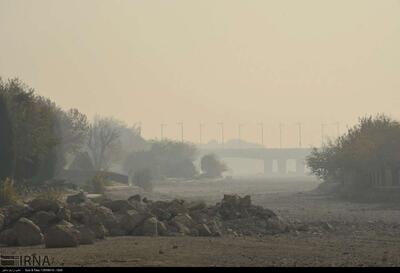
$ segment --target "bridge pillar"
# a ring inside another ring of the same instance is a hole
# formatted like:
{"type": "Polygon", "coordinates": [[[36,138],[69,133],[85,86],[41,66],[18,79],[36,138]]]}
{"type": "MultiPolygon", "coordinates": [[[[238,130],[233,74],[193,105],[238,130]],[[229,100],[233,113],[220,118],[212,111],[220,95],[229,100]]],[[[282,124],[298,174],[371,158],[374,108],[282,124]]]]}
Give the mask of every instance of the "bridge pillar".
{"type": "Polygon", "coordinates": [[[304,175],[305,171],[305,166],[304,159],[297,159],[296,162],[296,174],[300,175],[304,175]]]}
{"type": "Polygon", "coordinates": [[[272,174],[273,168],[273,160],[271,159],[264,159],[264,174],[272,174]]]}
{"type": "Polygon", "coordinates": [[[287,172],[286,159],[278,159],[277,161],[278,173],[281,174],[286,174],[287,172]]]}

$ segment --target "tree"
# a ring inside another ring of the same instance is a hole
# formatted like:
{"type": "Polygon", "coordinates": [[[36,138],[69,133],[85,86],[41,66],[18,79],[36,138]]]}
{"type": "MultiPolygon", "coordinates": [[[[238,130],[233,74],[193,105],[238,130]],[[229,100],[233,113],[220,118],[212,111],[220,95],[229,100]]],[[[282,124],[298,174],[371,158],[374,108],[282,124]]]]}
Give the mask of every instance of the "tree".
{"type": "Polygon", "coordinates": [[[113,157],[112,153],[115,152],[117,153],[120,146],[119,139],[120,135],[120,131],[122,124],[118,121],[112,118],[102,118],[97,116],[89,127],[88,139],[88,143],[87,145],[95,170],[107,170],[113,157]]]}
{"type": "Polygon", "coordinates": [[[130,175],[134,175],[137,171],[139,171],[143,169],[147,169],[151,171],[154,175],[158,175],[159,173],[158,164],[154,155],[150,150],[146,150],[148,151],[136,151],[131,153],[126,159],[123,166],[124,171],[130,175]]]}
{"type": "Polygon", "coordinates": [[[325,146],[320,149],[314,149],[307,159],[307,163],[313,173],[326,181],[330,180],[344,183],[349,176],[354,187],[359,188],[367,188],[377,184],[381,185],[386,181],[392,179],[391,184],[399,184],[400,156],[400,123],[382,114],[372,117],[372,116],[360,118],[358,124],[352,128],[344,135],[338,138],[335,142],[325,146]],[[391,174],[391,178],[387,177],[388,170],[391,174]]]}
{"type": "Polygon", "coordinates": [[[197,150],[194,144],[178,142],[167,140],[161,141],[151,141],[149,150],[132,152],[127,158],[124,163],[124,169],[126,172],[131,174],[137,171],[145,168],[151,170],[153,176],[156,177],[185,178],[192,178],[197,172],[193,162],[196,158],[197,150]]]}
{"type": "Polygon", "coordinates": [[[91,159],[88,153],[86,152],[77,153],[74,159],[69,167],[69,169],[74,170],[80,170],[93,171],[94,169],[94,167],[91,159]]]}
{"type": "Polygon", "coordinates": [[[215,154],[208,154],[204,156],[203,156],[201,160],[201,169],[205,176],[208,177],[221,177],[223,172],[227,171],[227,166],[217,158],[215,154]]]}
{"type": "Polygon", "coordinates": [[[0,81],[0,92],[5,99],[8,109],[12,109],[9,113],[9,117],[11,121],[13,140],[12,144],[13,156],[13,177],[18,180],[37,178],[44,169],[46,165],[53,162],[48,160],[49,155],[57,144],[58,140],[54,132],[55,117],[52,106],[49,101],[41,97],[35,96],[33,89],[28,87],[17,79],[13,79],[6,82],[0,81]]]}
{"type": "Polygon", "coordinates": [[[56,167],[57,171],[61,170],[65,165],[67,161],[67,156],[74,156],[82,152],[82,149],[86,143],[88,134],[89,127],[89,123],[86,116],[78,111],[77,109],[71,109],[66,112],[59,108],[55,106],[56,118],[57,122],[56,125],[56,133],[59,139],[59,143],[57,146],[57,151],[58,163],[56,167]]]}
{"type": "Polygon", "coordinates": [[[4,180],[8,177],[12,177],[13,173],[13,169],[14,155],[12,148],[13,148],[13,130],[7,106],[4,95],[0,93],[0,129],[1,127],[0,137],[0,181],[4,180]]]}
{"type": "Polygon", "coordinates": [[[144,168],[146,169],[142,169],[135,172],[132,181],[133,179],[133,184],[142,188],[147,191],[151,192],[153,190],[152,177],[152,173],[150,169],[144,168]]]}

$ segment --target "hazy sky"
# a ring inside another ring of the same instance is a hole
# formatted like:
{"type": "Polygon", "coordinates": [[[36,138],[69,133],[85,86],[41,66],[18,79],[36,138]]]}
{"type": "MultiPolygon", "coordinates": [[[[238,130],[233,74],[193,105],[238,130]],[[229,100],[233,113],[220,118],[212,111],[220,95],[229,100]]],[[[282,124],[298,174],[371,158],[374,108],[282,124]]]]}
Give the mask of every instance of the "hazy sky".
{"type": "Polygon", "coordinates": [[[177,122],[184,121],[186,139],[198,142],[199,122],[205,122],[204,140],[218,137],[217,122],[225,122],[225,139],[238,137],[238,122],[243,123],[242,136],[246,140],[259,142],[260,136],[257,122],[265,122],[265,143],[269,146],[279,146],[279,122],[284,123],[283,146],[297,146],[297,121],[303,122],[303,143],[318,145],[321,139],[320,124],[327,123],[326,134],[332,136],[336,134],[334,122],[341,121],[341,131],[348,124],[353,124],[360,115],[381,112],[400,118],[400,1],[396,0],[270,0],[196,0],[122,1],[112,0],[0,0],[0,77],[18,77],[42,94],[51,98],[64,108],[76,107],[91,117],[96,113],[115,116],[129,124],[142,121],[144,137],[160,137],[160,122],[166,123],[165,136],[176,139],[178,132],[177,122]]]}

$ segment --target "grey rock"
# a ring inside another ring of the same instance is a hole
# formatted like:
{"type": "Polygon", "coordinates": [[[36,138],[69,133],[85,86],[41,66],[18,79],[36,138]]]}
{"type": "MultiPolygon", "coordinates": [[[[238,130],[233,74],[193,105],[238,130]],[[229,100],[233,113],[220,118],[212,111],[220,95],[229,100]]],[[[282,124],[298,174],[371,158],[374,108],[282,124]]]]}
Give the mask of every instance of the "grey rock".
{"type": "Polygon", "coordinates": [[[14,246],[18,245],[17,236],[17,235],[15,230],[10,228],[11,229],[6,229],[1,232],[0,235],[0,244],[8,246],[14,246]]]}
{"type": "Polygon", "coordinates": [[[42,244],[43,240],[43,235],[41,232],[40,228],[30,220],[26,218],[20,218],[16,223],[14,227],[15,233],[16,231],[18,245],[23,246],[27,246],[38,245],[42,244]]]}
{"type": "Polygon", "coordinates": [[[55,200],[53,200],[42,198],[35,198],[28,203],[29,207],[33,209],[33,211],[37,212],[38,211],[52,211],[56,214],[61,207],[61,206],[59,202],[55,200]]]}
{"type": "Polygon", "coordinates": [[[44,236],[45,246],[47,248],[56,248],[73,247],[77,247],[79,244],[79,236],[77,236],[76,230],[66,225],[55,225],[53,226],[47,230],[44,236]]]}

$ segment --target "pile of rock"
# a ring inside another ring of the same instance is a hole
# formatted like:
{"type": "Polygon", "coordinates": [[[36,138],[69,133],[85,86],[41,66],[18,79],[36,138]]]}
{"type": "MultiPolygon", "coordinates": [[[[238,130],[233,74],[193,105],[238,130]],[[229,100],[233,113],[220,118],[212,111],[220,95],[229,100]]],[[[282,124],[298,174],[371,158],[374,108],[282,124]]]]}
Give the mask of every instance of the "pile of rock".
{"type": "Polygon", "coordinates": [[[242,234],[281,232],[287,231],[288,227],[273,211],[251,204],[250,196],[240,197],[236,195],[225,195],[222,201],[214,206],[208,206],[203,202],[188,202],[184,200],[160,201],[152,201],[137,195],[131,197],[127,200],[102,200],[97,203],[90,200],[82,193],[68,197],[65,204],[52,200],[37,198],[25,204],[12,205],[0,209],[0,244],[11,246],[23,246],[45,244],[47,248],[64,247],[75,247],[81,244],[92,244],[97,239],[103,239],[108,236],[220,236],[227,233],[242,234]]]}

